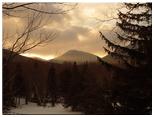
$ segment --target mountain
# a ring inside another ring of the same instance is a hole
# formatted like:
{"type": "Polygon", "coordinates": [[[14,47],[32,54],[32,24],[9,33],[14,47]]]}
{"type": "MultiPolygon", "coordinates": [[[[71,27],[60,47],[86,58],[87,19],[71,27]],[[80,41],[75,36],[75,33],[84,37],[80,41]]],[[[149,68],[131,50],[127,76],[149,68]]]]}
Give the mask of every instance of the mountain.
{"type": "MultiPolygon", "coordinates": [[[[5,66],[7,62],[7,65],[7,70],[6,70],[8,78],[12,78],[16,73],[17,71],[17,67],[19,67],[19,64],[21,68],[20,72],[22,75],[22,79],[25,84],[24,86],[26,86],[26,90],[29,94],[30,95],[32,91],[33,93],[34,87],[34,83],[37,83],[38,87],[39,93],[44,94],[42,93],[45,89],[46,90],[48,74],[49,68],[51,64],[51,63],[37,59],[23,56],[18,54],[10,61],[12,62],[8,62],[7,61],[9,56],[11,52],[9,50],[3,49],[3,73],[6,68],[5,66]]],[[[55,64],[53,65],[57,68],[60,68],[57,63],[55,66],[55,64]]],[[[9,81],[13,81],[15,79],[13,79],[9,81]]],[[[15,54],[14,51],[13,53],[15,54]]],[[[3,78],[5,78],[4,76],[3,78]]]]}
{"type": "MultiPolygon", "coordinates": [[[[119,58],[112,57],[111,55],[108,55],[104,57],[103,56],[102,60],[113,65],[117,66],[121,68],[126,68],[127,67],[125,63],[119,58]]],[[[130,45],[125,46],[130,49],[135,48],[137,48],[137,45],[136,47],[132,47],[132,45],[128,44],[130,45]]],[[[120,51],[116,50],[116,53],[121,53],[122,54],[120,51]]]]}
{"type": "Polygon", "coordinates": [[[119,60],[117,59],[116,59],[110,55],[108,55],[102,58],[102,60],[106,62],[114,65],[118,65],[119,64],[119,60]]]}
{"type": "Polygon", "coordinates": [[[87,52],[85,52],[77,50],[71,50],[67,52],[62,55],[51,60],[49,61],[54,62],[62,63],[65,62],[75,62],[79,63],[90,62],[97,62],[98,60],[97,61],[97,56],[89,53],[87,52]]]}
{"type": "MultiPolygon", "coordinates": [[[[48,62],[40,58],[36,57],[27,57],[17,54],[14,52],[12,53],[17,55],[13,58],[13,62],[18,63],[29,63],[42,62],[48,62]]],[[[9,51],[11,50],[3,49],[3,59],[7,60],[11,52],[9,51]]]]}
{"type": "Polygon", "coordinates": [[[120,68],[124,69],[127,68],[126,64],[124,63],[123,62],[121,59],[110,56],[112,55],[108,55],[104,57],[103,56],[102,60],[110,64],[112,64],[112,65],[117,67],[120,68]]]}
{"type": "MultiPolygon", "coordinates": [[[[87,62],[91,63],[95,63],[98,62],[97,56],[89,53],[87,52],[85,52],[77,50],[71,50],[69,51],[68,51],[62,55],[53,59],[49,60],[50,62],[55,63],[61,63],[68,62],[73,63],[71,62],[83,63],[87,62]]],[[[48,62],[43,60],[43,59],[36,57],[27,57],[19,55],[17,55],[14,60],[14,61],[19,62],[33,63],[37,61],[40,62],[48,62]]],[[[119,60],[114,58],[110,55],[108,55],[104,57],[103,56],[102,60],[113,65],[118,66],[123,66],[119,64],[119,60]]],[[[10,52],[9,50],[3,49],[3,58],[7,58],[10,52]]]]}
{"type": "MultiPolygon", "coordinates": [[[[12,52],[13,55],[16,54],[14,58],[13,57],[13,62],[16,62],[27,61],[31,60],[31,58],[25,57],[15,53],[16,52],[12,52]]],[[[11,51],[6,49],[3,49],[3,59],[6,59],[6,61],[9,57],[11,53],[11,51]]]]}

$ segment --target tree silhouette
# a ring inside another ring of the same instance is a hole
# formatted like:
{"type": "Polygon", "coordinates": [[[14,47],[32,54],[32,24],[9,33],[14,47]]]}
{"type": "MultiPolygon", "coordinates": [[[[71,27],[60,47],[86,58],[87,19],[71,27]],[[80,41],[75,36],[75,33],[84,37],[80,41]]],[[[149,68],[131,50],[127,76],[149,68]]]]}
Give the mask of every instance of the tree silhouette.
{"type": "MultiPolygon", "coordinates": [[[[7,49],[9,50],[9,54],[5,59],[5,69],[3,69],[4,74],[8,74],[7,68],[8,69],[10,69],[10,64],[12,64],[14,59],[16,56],[40,45],[46,44],[55,39],[56,35],[56,33],[54,32],[42,32],[43,30],[43,28],[51,18],[52,15],[65,14],[76,7],[77,4],[70,4],[72,5],[65,3],[54,3],[51,5],[57,5],[57,6],[57,10],[51,9],[50,8],[47,3],[15,3],[4,2],[2,6],[4,19],[4,21],[6,17],[9,18],[14,18],[23,19],[25,23],[23,28],[18,28],[15,32],[11,32],[11,35],[4,27],[3,36],[3,49],[7,49]],[[34,36],[38,39],[34,40],[33,41],[33,36],[34,36]],[[63,8],[66,6],[70,7],[67,9],[63,8]],[[61,8],[58,7],[59,6],[61,6],[61,8]],[[38,35],[35,34],[36,32],[38,35]],[[44,17],[45,15],[46,17],[46,18],[44,17]]],[[[14,80],[14,77],[15,73],[12,73],[9,78],[5,77],[6,75],[3,76],[3,93],[4,95],[8,95],[8,87],[11,87],[11,85],[10,81],[14,80]]],[[[9,100],[10,104],[11,102],[12,104],[11,99],[7,98],[10,96],[4,96],[3,100],[9,100]]],[[[36,90],[37,88],[36,83],[32,82],[35,87],[36,90]]],[[[8,108],[9,104],[3,103],[6,108],[7,106],[8,108]]],[[[12,92],[10,91],[9,91],[10,93],[12,92]]]]}
{"type": "Polygon", "coordinates": [[[48,91],[49,89],[48,94],[51,98],[51,102],[52,106],[56,106],[55,105],[57,98],[57,89],[56,91],[57,87],[57,83],[55,75],[56,75],[55,69],[53,65],[51,65],[49,69],[48,76],[48,91]]]}
{"type": "Polygon", "coordinates": [[[14,95],[12,89],[12,81],[10,81],[9,76],[9,71],[6,65],[6,60],[7,59],[3,58],[3,113],[7,112],[11,106],[16,106],[16,104],[14,102],[14,95]]]}
{"type": "Polygon", "coordinates": [[[79,100],[79,96],[81,92],[79,91],[81,91],[80,88],[81,85],[79,84],[82,82],[80,78],[81,78],[80,75],[79,69],[76,62],[73,63],[72,74],[71,87],[70,86],[71,91],[70,92],[71,97],[70,100],[72,107],[73,110],[76,110],[78,105],[79,100]]]}
{"type": "Polygon", "coordinates": [[[66,98],[69,98],[70,89],[72,76],[71,70],[69,68],[65,68],[62,72],[61,75],[60,88],[61,86],[60,90],[61,88],[60,92],[61,90],[61,95],[67,100],[66,98]]]}
{"type": "Polygon", "coordinates": [[[40,45],[49,43],[51,41],[56,38],[56,33],[54,32],[49,32],[51,33],[43,32],[42,34],[43,28],[51,18],[52,15],[65,14],[70,11],[74,9],[77,5],[77,4],[57,3],[53,3],[49,4],[45,3],[10,3],[6,2],[2,4],[3,14],[4,17],[15,18],[24,19],[25,21],[25,27],[22,28],[24,29],[19,28],[12,36],[12,34],[10,35],[7,30],[6,31],[4,27],[3,36],[3,48],[10,50],[10,54],[8,58],[7,57],[7,62],[11,62],[14,57],[19,54],[27,51],[40,45]],[[37,40],[33,40],[33,38],[32,36],[34,33],[37,38],[37,40]],[[56,5],[58,7],[54,7],[57,9],[52,9],[51,7],[52,5],[56,5]],[[15,40],[14,42],[10,43],[10,40],[13,40],[11,39],[15,40]],[[37,36],[35,33],[36,33],[37,30],[39,33],[37,36]],[[67,8],[67,10],[65,6],[69,7],[67,8]],[[8,46],[8,42],[9,44],[9,48],[8,46]]]}
{"type": "MultiPolygon", "coordinates": [[[[119,11],[118,16],[117,26],[120,31],[116,32],[117,37],[114,41],[109,39],[101,32],[100,33],[101,38],[105,41],[107,46],[103,47],[106,52],[114,58],[120,60],[126,68],[126,70],[121,71],[120,76],[121,77],[123,77],[123,84],[125,83],[125,87],[122,83],[117,86],[117,85],[113,88],[112,89],[112,95],[116,95],[119,96],[118,101],[122,102],[123,108],[120,109],[122,110],[115,110],[115,113],[132,114],[148,114],[151,112],[146,110],[147,107],[151,109],[151,101],[152,103],[151,96],[152,84],[148,85],[151,80],[152,76],[152,3],[125,3],[126,8],[125,12],[119,11]],[[149,93],[148,95],[146,91],[143,91],[147,88],[149,93]],[[129,44],[126,47],[125,44],[129,44]]],[[[110,66],[111,70],[115,70],[116,69],[111,66],[113,65],[107,65],[110,66]]],[[[100,58],[99,60],[104,64],[104,63],[100,58]]],[[[116,85],[118,81],[117,81],[113,83],[115,84],[116,82],[116,85]]],[[[117,77],[119,76],[114,76],[117,77]]]]}
{"type": "MultiPolygon", "coordinates": [[[[129,12],[124,13],[120,11],[118,12],[119,20],[121,21],[117,22],[117,26],[121,29],[121,32],[116,32],[118,41],[122,41],[126,43],[129,43],[129,46],[126,46],[115,43],[106,38],[100,31],[100,34],[101,38],[105,41],[108,46],[108,49],[107,47],[103,47],[106,52],[114,57],[120,58],[121,61],[130,68],[134,70],[134,68],[143,66],[145,67],[150,67],[151,65],[152,59],[151,61],[152,55],[152,31],[152,24],[151,20],[152,16],[151,12],[152,8],[152,4],[150,3],[141,4],[137,3],[135,4],[127,3],[125,4],[128,11],[129,12]],[[145,11],[144,12],[138,13],[134,13],[135,9],[136,10],[140,8],[143,8],[141,9],[145,11]],[[135,24],[132,22],[136,22],[135,24]]],[[[149,71],[150,68],[148,68],[149,71]]]]}
{"type": "Polygon", "coordinates": [[[13,90],[15,98],[15,102],[18,106],[20,103],[20,99],[21,97],[25,97],[26,93],[26,89],[25,82],[24,82],[22,69],[20,64],[18,64],[16,65],[16,69],[15,74],[16,72],[15,78],[13,82],[13,90]]]}

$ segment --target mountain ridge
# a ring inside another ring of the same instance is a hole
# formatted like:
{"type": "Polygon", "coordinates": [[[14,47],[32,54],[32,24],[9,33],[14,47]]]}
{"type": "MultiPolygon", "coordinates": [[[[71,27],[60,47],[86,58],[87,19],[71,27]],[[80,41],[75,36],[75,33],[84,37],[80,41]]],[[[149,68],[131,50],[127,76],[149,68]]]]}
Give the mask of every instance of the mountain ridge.
{"type": "Polygon", "coordinates": [[[70,50],[64,53],[64,54],[60,56],[50,60],[50,61],[55,62],[61,62],[59,63],[68,62],[75,62],[79,63],[90,62],[99,62],[97,60],[97,56],[93,54],[86,52],[78,50],[70,50]]]}

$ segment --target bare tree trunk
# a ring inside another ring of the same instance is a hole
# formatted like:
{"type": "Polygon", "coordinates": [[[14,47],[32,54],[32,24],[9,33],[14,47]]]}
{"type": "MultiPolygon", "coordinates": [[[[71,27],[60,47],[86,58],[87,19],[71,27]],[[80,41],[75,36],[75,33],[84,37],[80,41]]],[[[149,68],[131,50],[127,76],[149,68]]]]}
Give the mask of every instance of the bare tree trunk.
{"type": "Polygon", "coordinates": [[[38,101],[38,105],[41,105],[41,99],[39,95],[37,86],[33,81],[33,86],[34,86],[37,97],[38,101]]]}
{"type": "Polygon", "coordinates": [[[26,96],[25,99],[25,103],[27,106],[28,102],[28,96],[26,96]]]}
{"type": "Polygon", "coordinates": [[[20,97],[18,97],[18,105],[20,105],[20,97]]]}

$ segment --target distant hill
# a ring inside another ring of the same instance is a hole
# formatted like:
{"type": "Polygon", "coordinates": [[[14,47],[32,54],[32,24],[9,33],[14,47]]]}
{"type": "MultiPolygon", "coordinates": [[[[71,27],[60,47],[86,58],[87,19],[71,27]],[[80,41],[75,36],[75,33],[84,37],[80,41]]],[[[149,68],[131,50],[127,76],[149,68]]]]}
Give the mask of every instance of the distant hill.
{"type": "Polygon", "coordinates": [[[118,65],[119,64],[119,60],[114,58],[110,55],[108,55],[102,58],[102,60],[106,62],[114,65],[118,65]]]}
{"type": "MultiPolygon", "coordinates": [[[[8,78],[12,78],[12,75],[14,75],[16,71],[17,67],[17,65],[20,65],[22,69],[22,74],[23,82],[24,80],[26,87],[27,85],[26,89],[29,93],[30,94],[33,90],[33,83],[37,83],[39,92],[41,93],[45,90],[46,90],[48,74],[49,68],[51,64],[51,63],[47,61],[39,60],[38,58],[34,59],[36,58],[31,58],[23,56],[18,54],[18,55],[15,56],[10,63],[8,63],[7,74],[8,78]]],[[[10,53],[10,51],[5,49],[3,49],[3,60],[5,60],[9,57],[10,53]]],[[[59,68],[58,64],[54,64],[56,68],[59,68]]],[[[5,62],[3,61],[3,66],[5,62]]]]}
{"type": "Polygon", "coordinates": [[[124,69],[126,68],[125,62],[124,64],[122,60],[111,56],[112,55],[108,55],[104,57],[103,56],[102,60],[108,63],[113,65],[114,66],[124,69]]]}
{"type": "Polygon", "coordinates": [[[90,62],[98,62],[97,57],[96,55],[90,54],[90,53],[77,50],[71,50],[67,52],[62,55],[51,60],[49,61],[54,62],[62,63],[65,62],[75,62],[79,63],[90,62]]]}
{"type": "MultiPolygon", "coordinates": [[[[68,51],[62,55],[51,60],[49,61],[52,62],[57,63],[72,62],[77,62],[78,64],[87,62],[92,63],[97,63],[98,61],[97,56],[90,53],[77,50],[71,50],[69,51],[68,51]]],[[[102,60],[106,62],[115,66],[122,66],[122,64],[119,64],[119,59],[116,59],[110,55],[108,55],[102,58],[102,60]]]]}
{"type": "MultiPolygon", "coordinates": [[[[90,63],[97,63],[98,61],[97,56],[90,53],[77,50],[71,50],[69,51],[68,51],[62,55],[53,59],[52,59],[48,61],[46,61],[40,58],[36,57],[26,57],[21,55],[17,55],[14,60],[16,62],[28,63],[28,62],[32,63],[37,62],[41,63],[39,62],[49,62],[57,64],[66,62],[69,63],[77,62],[79,64],[87,62],[90,63]]],[[[121,64],[119,64],[119,60],[114,58],[110,55],[108,55],[104,57],[103,56],[102,60],[113,65],[118,66],[123,66],[121,62],[121,64]]],[[[8,57],[8,56],[10,52],[9,50],[3,49],[3,58],[8,57]]]]}
{"type": "MultiPolygon", "coordinates": [[[[34,56],[34,58],[22,56],[22,55],[17,54],[13,59],[13,62],[33,62],[37,61],[40,62],[44,60],[40,58],[35,58],[34,56]]],[[[3,58],[6,58],[6,60],[9,56],[10,55],[10,51],[6,49],[3,49],[3,58]]],[[[13,52],[14,54],[16,53],[14,52],[13,52]]]]}

